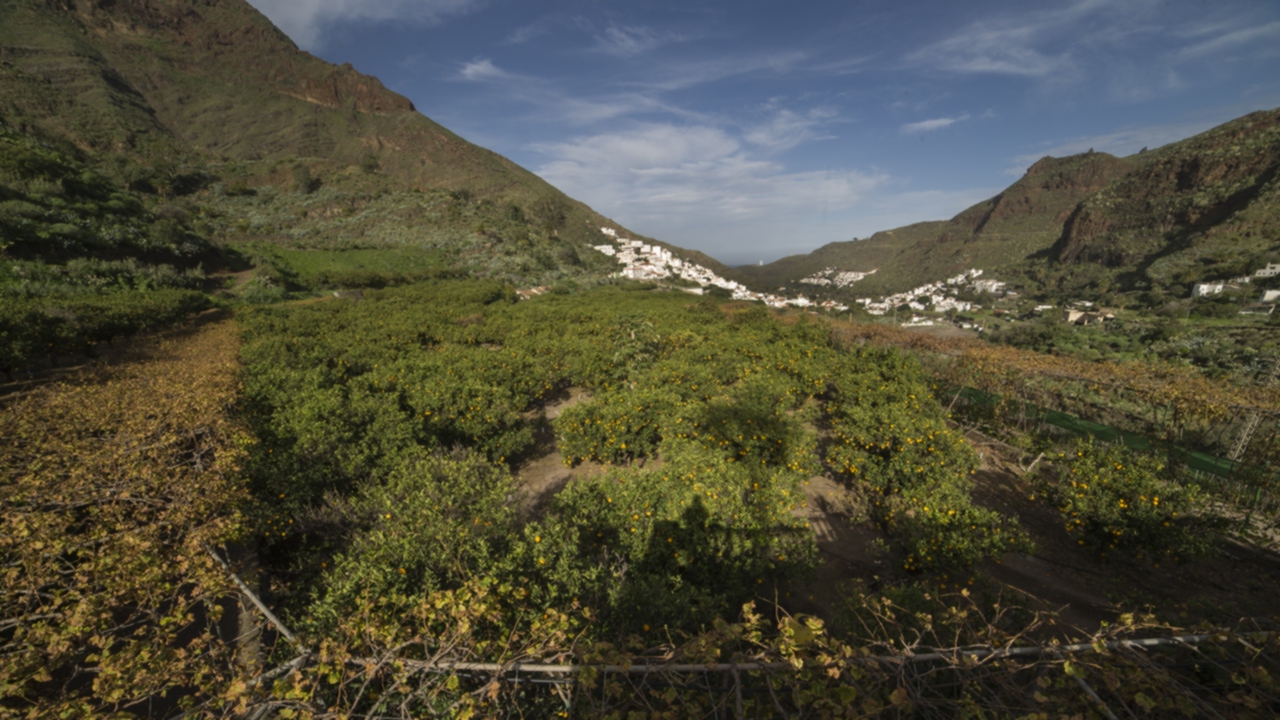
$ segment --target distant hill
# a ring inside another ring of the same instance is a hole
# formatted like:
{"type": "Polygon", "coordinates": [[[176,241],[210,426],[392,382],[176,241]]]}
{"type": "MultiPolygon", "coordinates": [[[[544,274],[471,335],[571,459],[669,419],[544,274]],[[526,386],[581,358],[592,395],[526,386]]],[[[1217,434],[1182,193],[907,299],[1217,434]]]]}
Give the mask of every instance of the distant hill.
{"type": "Polygon", "coordinates": [[[1280,110],[1256,112],[1188,139],[1125,158],[1092,152],[1061,158],[1044,157],[1004,192],[945,221],[924,222],[878,233],[867,239],[828,244],[807,255],[791,256],[766,265],[735,268],[736,278],[758,289],[810,288],[797,281],[826,268],[877,273],[844,289],[846,295],[869,296],[901,291],[975,267],[1047,292],[1088,293],[1100,288],[1143,289],[1162,285],[1175,292],[1185,291],[1187,282],[1237,275],[1260,264],[1280,247],[1280,110]]]}
{"type": "MultiPolygon", "coordinates": [[[[531,228],[550,226],[558,240],[579,248],[601,241],[600,226],[620,227],[508,159],[464,140],[419,112],[410,101],[348,65],[337,66],[305,53],[244,0],[113,0],[0,0],[0,121],[15,131],[66,141],[105,164],[116,161],[127,184],[125,165],[139,165],[154,178],[183,176],[205,181],[169,189],[185,195],[216,183],[292,188],[292,169],[300,165],[320,184],[346,194],[333,205],[363,206],[387,192],[447,192],[468,202],[519,208],[512,212],[531,228]],[[358,168],[376,168],[377,182],[351,180],[358,168]]],[[[470,233],[465,254],[494,247],[492,219],[468,227],[449,227],[453,235],[470,233]]],[[[673,248],[680,256],[724,271],[725,267],[699,253],[673,248]]],[[[390,234],[403,241],[406,222],[398,204],[390,234]]],[[[275,221],[273,231],[288,234],[293,224],[275,221]]],[[[418,213],[413,227],[424,226],[424,213],[418,213]]]]}

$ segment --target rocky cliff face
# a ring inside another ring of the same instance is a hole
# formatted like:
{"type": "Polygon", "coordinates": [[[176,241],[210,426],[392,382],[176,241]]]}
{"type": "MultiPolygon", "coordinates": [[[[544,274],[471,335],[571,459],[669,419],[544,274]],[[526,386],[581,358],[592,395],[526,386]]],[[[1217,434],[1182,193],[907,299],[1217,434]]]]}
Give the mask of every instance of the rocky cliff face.
{"type": "Polygon", "coordinates": [[[1053,258],[1061,263],[1100,263],[1113,268],[1141,264],[1153,254],[1179,250],[1200,236],[1211,234],[1262,197],[1280,169],[1280,110],[1254,113],[1195,137],[1140,157],[1138,168],[1079,203],[1064,224],[1062,235],[1053,248],[1053,258]]]}

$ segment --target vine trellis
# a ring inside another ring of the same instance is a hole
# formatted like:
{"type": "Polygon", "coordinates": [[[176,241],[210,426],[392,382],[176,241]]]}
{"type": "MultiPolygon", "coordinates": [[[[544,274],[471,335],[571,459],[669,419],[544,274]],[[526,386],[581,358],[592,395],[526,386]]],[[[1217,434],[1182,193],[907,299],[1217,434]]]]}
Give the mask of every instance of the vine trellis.
{"type": "Polygon", "coordinates": [[[1275,382],[1280,373],[1280,361],[1254,386],[1239,386],[1207,378],[1193,368],[1141,363],[1096,363],[959,339],[943,339],[879,325],[837,325],[833,330],[837,340],[895,345],[914,352],[937,379],[940,398],[974,422],[996,431],[1063,431],[1058,412],[1073,417],[1076,432],[1089,432],[1139,448],[1165,451],[1171,465],[1201,480],[1215,483],[1226,498],[1252,510],[1268,512],[1280,506],[1280,389],[1275,382]],[[957,395],[964,387],[978,392],[957,395]]]}

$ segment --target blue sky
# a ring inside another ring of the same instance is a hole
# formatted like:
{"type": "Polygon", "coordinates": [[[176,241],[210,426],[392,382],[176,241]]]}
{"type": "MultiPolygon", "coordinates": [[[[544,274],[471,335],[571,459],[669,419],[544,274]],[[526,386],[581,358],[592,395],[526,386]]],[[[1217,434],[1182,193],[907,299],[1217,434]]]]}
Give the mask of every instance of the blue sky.
{"type": "Polygon", "coordinates": [[[304,48],[333,63],[349,62],[412,100],[420,111],[461,135],[516,161],[636,232],[708,253],[730,264],[763,262],[917,221],[947,218],[1009,185],[1037,158],[1095,149],[1124,155],[1191,135],[1247,112],[1280,106],[1280,4],[1271,0],[1091,0],[1051,2],[876,0],[838,2],[530,0],[249,0],[304,48]]]}

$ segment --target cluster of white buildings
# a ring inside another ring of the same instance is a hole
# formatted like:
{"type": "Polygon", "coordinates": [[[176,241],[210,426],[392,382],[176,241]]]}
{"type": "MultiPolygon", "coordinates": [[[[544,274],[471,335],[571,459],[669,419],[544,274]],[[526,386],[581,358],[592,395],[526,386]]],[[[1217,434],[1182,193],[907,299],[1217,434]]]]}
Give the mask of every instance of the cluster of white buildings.
{"type": "MultiPolygon", "coordinates": [[[[1203,297],[1220,294],[1229,289],[1235,290],[1246,284],[1250,284],[1253,278],[1270,278],[1280,275],[1280,263],[1268,263],[1265,267],[1257,270],[1253,273],[1252,277],[1247,275],[1231,279],[1223,282],[1209,283],[1196,283],[1192,289],[1191,297],[1203,297]]],[[[1264,298],[1263,302],[1271,302],[1264,298]]]]}
{"type": "Polygon", "coordinates": [[[719,287],[729,291],[735,300],[763,301],[771,307],[793,306],[803,308],[819,308],[837,311],[846,311],[849,307],[831,300],[819,303],[804,297],[788,298],[776,295],[751,291],[740,283],[722,278],[706,267],[674,257],[670,250],[636,240],[619,237],[615,229],[601,227],[601,232],[614,240],[616,244],[605,244],[593,246],[596,250],[615,258],[623,267],[619,272],[620,276],[630,279],[648,281],[675,278],[697,283],[698,287],[684,288],[688,293],[701,294],[709,286],[719,287]]]}
{"type": "Polygon", "coordinates": [[[912,311],[922,311],[932,305],[934,311],[943,312],[954,309],[959,312],[966,312],[972,309],[972,303],[956,299],[953,294],[961,290],[996,293],[1004,289],[1005,283],[991,279],[983,280],[978,279],[984,272],[980,269],[972,269],[948,279],[920,286],[911,290],[877,299],[862,298],[857,301],[872,315],[882,315],[897,307],[906,304],[912,311]]]}
{"type": "Polygon", "coordinates": [[[877,272],[878,268],[868,272],[842,271],[829,267],[808,277],[801,279],[800,283],[824,286],[844,287],[848,285],[859,281],[877,272]]]}

